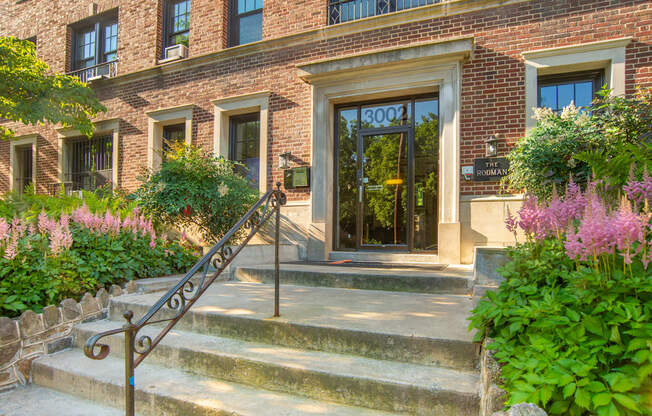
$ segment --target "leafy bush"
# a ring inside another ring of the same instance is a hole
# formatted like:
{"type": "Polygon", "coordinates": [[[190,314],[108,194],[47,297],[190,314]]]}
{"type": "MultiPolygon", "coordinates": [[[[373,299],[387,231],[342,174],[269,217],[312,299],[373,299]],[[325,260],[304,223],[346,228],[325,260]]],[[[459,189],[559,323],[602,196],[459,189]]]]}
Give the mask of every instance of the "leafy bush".
{"type": "Polygon", "coordinates": [[[648,176],[641,182],[630,181],[627,188],[629,199],[624,199],[618,208],[607,207],[592,184],[584,195],[572,181],[563,200],[555,197],[546,205],[538,205],[535,197],[528,199],[519,212],[519,218],[508,218],[508,228],[513,231],[520,226],[529,240],[508,250],[512,260],[499,271],[505,278],[497,292],[489,292],[473,312],[470,327],[478,329],[477,341],[487,336],[495,340],[489,347],[496,350],[495,356],[503,366],[502,377],[509,396],[508,405],[531,402],[543,407],[552,415],[651,415],[652,363],[652,217],[648,209],[652,193],[652,180],[648,176]]]}
{"type": "Polygon", "coordinates": [[[69,215],[64,213],[57,220],[42,212],[34,223],[15,218],[10,224],[4,219],[0,219],[0,301],[0,316],[16,316],[28,309],[39,311],[46,305],[55,304],[67,297],[79,297],[87,291],[94,292],[101,287],[138,278],[153,277],[186,271],[196,261],[196,256],[188,249],[176,243],[157,237],[151,222],[136,210],[123,219],[119,214],[114,215],[107,211],[102,215],[91,213],[86,205],[82,205],[69,215]]]}
{"type": "MultiPolygon", "coordinates": [[[[551,199],[555,185],[562,192],[570,177],[583,186],[587,183],[594,169],[601,175],[618,176],[613,185],[623,184],[628,179],[630,167],[635,157],[624,155],[623,148],[633,151],[650,140],[652,133],[652,108],[649,91],[640,93],[632,98],[612,97],[609,90],[603,88],[591,108],[591,112],[580,111],[571,104],[559,114],[543,108],[536,110],[537,124],[525,137],[519,140],[508,156],[510,163],[510,173],[502,182],[513,190],[525,190],[541,199],[551,199]],[[607,168],[614,168],[612,158],[621,156],[617,173],[607,168]]],[[[644,168],[639,160],[637,168],[641,174],[644,168]]]]}
{"type": "Polygon", "coordinates": [[[173,147],[172,151],[166,155],[166,160],[158,171],[148,172],[143,182],[135,194],[138,202],[151,217],[159,218],[168,225],[199,230],[206,242],[216,242],[240,219],[257,200],[258,192],[252,189],[245,178],[237,174],[234,169],[239,164],[218,157],[197,147],[181,144],[173,147]]]}

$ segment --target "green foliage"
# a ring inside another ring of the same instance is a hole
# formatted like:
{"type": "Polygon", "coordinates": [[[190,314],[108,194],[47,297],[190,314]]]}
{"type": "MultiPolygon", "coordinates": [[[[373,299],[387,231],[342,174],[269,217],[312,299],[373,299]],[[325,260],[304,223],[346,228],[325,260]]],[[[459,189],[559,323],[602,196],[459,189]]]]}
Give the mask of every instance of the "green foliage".
{"type": "Polygon", "coordinates": [[[143,182],[135,194],[137,202],[147,213],[169,225],[184,228],[197,228],[206,242],[216,242],[245,214],[258,198],[258,191],[251,188],[245,178],[235,173],[234,168],[239,165],[234,162],[219,158],[199,148],[182,144],[174,145],[159,171],[148,172],[143,182]]]}
{"type": "Polygon", "coordinates": [[[85,204],[91,213],[103,213],[107,211],[119,213],[123,219],[138,205],[124,193],[118,190],[114,191],[109,187],[101,188],[91,191],[81,191],[81,196],[77,194],[66,194],[63,189],[53,196],[35,193],[33,186],[29,185],[22,194],[14,191],[6,193],[0,200],[0,217],[9,220],[16,217],[32,221],[36,219],[38,215],[44,212],[50,217],[58,219],[62,213],[70,214],[75,209],[85,204]]]}
{"type": "MultiPolygon", "coordinates": [[[[503,179],[503,184],[513,190],[524,190],[542,200],[548,199],[552,196],[554,187],[562,191],[571,176],[576,183],[585,184],[591,176],[593,169],[598,176],[607,175],[614,178],[613,184],[622,184],[629,174],[630,165],[634,160],[649,159],[649,154],[645,155],[645,150],[652,135],[652,110],[649,91],[645,93],[641,92],[635,97],[612,97],[608,89],[602,89],[592,106],[591,112],[581,111],[572,106],[567,107],[562,113],[558,114],[546,109],[536,109],[537,124],[526,136],[519,140],[508,156],[510,163],[510,174],[503,179]]],[[[642,171],[643,167],[637,163],[638,170],[642,171]]]]}
{"type": "Polygon", "coordinates": [[[40,232],[28,233],[17,239],[15,258],[7,254],[11,238],[6,236],[7,245],[1,250],[3,255],[0,259],[0,316],[17,316],[27,309],[40,312],[45,305],[58,304],[61,300],[69,297],[78,299],[86,292],[96,293],[99,288],[121,283],[134,279],[162,276],[185,272],[195,263],[197,257],[191,250],[177,243],[155,238],[153,245],[150,236],[124,229],[119,233],[107,233],[92,231],[79,224],[71,223],[72,246],[55,254],[51,248],[52,237],[40,232]]]}
{"type": "MultiPolygon", "coordinates": [[[[0,37],[0,118],[32,125],[46,122],[59,123],[65,126],[76,128],[84,134],[90,136],[94,130],[90,119],[106,109],[95,96],[93,91],[75,77],[59,74],[52,74],[48,66],[36,57],[34,44],[28,41],[19,40],[14,37],[0,37]]],[[[0,139],[10,139],[13,135],[13,131],[0,125],[0,139]]]]}
{"type": "Polygon", "coordinates": [[[524,402],[536,403],[553,415],[651,415],[650,400],[652,365],[652,269],[645,270],[639,261],[631,265],[631,269],[620,266],[614,267],[608,275],[597,272],[596,268],[569,260],[559,239],[525,243],[509,250],[512,261],[498,271],[506,278],[497,292],[490,292],[473,312],[470,326],[478,330],[477,341],[487,336],[494,340],[490,347],[501,364],[504,387],[509,394],[508,405],[524,402]]]}
{"type": "Polygon", "coordinates": [[[605,180],[612,189],[619,189],[628,182],[632,175],[635,179],[641,179],[645,170],[649,171],[652,167],[652,91],[639,91],[634,98],[618,97],[609,98],[602,92],[594,103],[593,118],[600,129],[613,142],[623,143],[614,153],[598,148],[585,151],[574,157],[587,164],[592,170],[595,177],[605,180]]]}

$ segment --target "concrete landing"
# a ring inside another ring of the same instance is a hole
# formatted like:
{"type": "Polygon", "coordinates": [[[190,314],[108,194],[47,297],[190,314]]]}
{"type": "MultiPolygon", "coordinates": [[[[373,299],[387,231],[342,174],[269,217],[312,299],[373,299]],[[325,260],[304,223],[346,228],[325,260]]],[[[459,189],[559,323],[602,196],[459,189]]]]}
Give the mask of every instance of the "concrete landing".
{"type": "MultiPolygon", "coordinates": [[[[395,265],[366,265],[358,262],[355,266],[293,263],[280,265],[280,279],[282,284],[309,286],[405,292],[442,294],[470,294],[473,281],[472,271],[444,266],[430,270],[426,266],[395,265]]],[[[274,265],[241,266],[236,269],[235,276],[239,281],[252,282],[273,283],[275,276],[274,265]]]]}
{"type": "MultiPolygon", "coordinates": [[[[272,318],[274,289],[272,285],[256,283],[228,282],[216,283],[206,291],[189,312],[231,316],[315,326],[319,326],[396,335],[465,341],[472,342],[474,333],[467,331],[468,323],[467,319],[473,306],[471,296],[403,293],[316,287],[305,287],[289,285],[281,285],[281,318],[272,318]]],[[[160,298],[161,293],[127,295],[116,299],[117,303],[150,306],[160,298]]]]}
{"type": "Polygon", "coordinates": [[[0,393],[0,416],[56,416],[60,415],[73,416],[120,416],[124,415],[124,411],[109,407],[105,407],[93,402],[80,398],[35,385],[31,385],[0,393]]]}
{"type": "MultiPolygon", "coordinates": [[[[474,370],[478,362],[478,346],[473,343],[473,332],[467,332],[467,319],[473,306],[471,297],[456,295],[437,295],[281,285],[281,318],[272,318],[274,289],[272,285],[256,283],[214,283],[178,324],[177,329],[256,342],[337,353],[361,355],[371,358],[440,366],[463,370],[474,370]]],[[[161,294],[132,294],[113,299],[110,318],[117,322],[128,308],[141,317],[159,298],[161,294]]],[[[160,317],[171,314],[164,309],[160,317]]]]}

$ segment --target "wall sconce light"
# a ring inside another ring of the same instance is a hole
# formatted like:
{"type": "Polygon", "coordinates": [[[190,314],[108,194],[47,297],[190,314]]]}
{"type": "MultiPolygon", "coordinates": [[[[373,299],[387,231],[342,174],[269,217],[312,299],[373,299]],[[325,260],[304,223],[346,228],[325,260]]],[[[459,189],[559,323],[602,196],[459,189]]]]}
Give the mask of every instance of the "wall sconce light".
{"type": "Polygon", "coordinates": [[[291,152],[285,152],[280,154],[279,155],[279,169],[284,169],[284,170],[289,168],[289,164],[291,155],[291,152]]]}
{"type": "Polygon", "coordinates": [[[499,139],[496,135],[492,135],[485,141],[486,149],[485,147],[486,153],[486,157],[493,157],[497,156],[497,143],[499,139]]]}

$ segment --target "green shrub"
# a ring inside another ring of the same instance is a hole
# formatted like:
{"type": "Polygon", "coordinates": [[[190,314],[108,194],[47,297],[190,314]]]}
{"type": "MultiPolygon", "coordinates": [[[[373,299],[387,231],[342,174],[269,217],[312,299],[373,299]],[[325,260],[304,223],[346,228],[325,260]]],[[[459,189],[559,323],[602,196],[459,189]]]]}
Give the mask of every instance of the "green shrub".
{"type": "Polygon", "coordinates": [[[85,205],[72,212],[72,216],[63,213],[58,220],[42,213],[34,223],[16,219],[10,224],[0,218],[0,316],[16,316],[28,309],[39,311],[45,306],[58,303],[66,297],[78,298],[87,291],[94,293],[100,288],[134,279],[159,276],[185,272],[197,259],[190,249],[157,237],[150,221],[136,211],[123,219],[106,211],[104,215],[92,214],[85,205]]]}
{"type": "Polygon", "coordinates": [[[235,173],[234,168],[240,165],[216,156],[199,148],[182,144],[174,147],[166,156],[166,160],[158,171],[148,172],[141,185],[135,194],[138,204],[144,208],[145,212],[171,226],[198,230],[206,242],[211,243],[217,242],[248,210],[257,200],[258,192],[249,186],[247,179],[235,173]]]}
{"type": "Polygon", "coordinates": [[[470,327],[478,330],[476,341],[488,336],[494,340],[490,347],[501,364],[504,387],[509,396],[508,405],[526,402],[537,404],[553,415],[586,416],[651,415],[652,366],[652,217],[648,209],[652,193],[652,180],[647,176],[643,182],[630,181],[626,192],[631,201],[624,199],[619,207],[610,207],[597,194],[593,184],[585,195],[570,185],[564,201],[556,197],[546,205],[538,205],[534,199],[528,199],[519,212],[519,219],[509,217],[508,228],[513,231],[520,226],[529,241],[507,250],[512,260],[498,271],[505,278],[497,292],[489,292],[473,312],[470,327]]]}
{"type": "Polygon", "coordinates": [[[554,187],[562,191],[571,176],[576,183],[584,185],[594,172],[594,177],[610,176],[611,186],[620,186],[627,181],[632,162],[637,161],[638,179],[644,168],[641,158],[649,160],[650,156],[649,152],[636,155],[637,150],[644,153],[652,136],[652,106],[650,100],[650,91],[640,92],[634,97],[612,97],[608,89],[603,89],[593,103],[590,112],[580,111],[571,105],[558,114],[546,109],[536,109],[537,124],[526,136],[519,140],[508,156],[510,163],[510,173],[502,182],[512,190],[520,191],[524,190],[540,199],[548,199],[552,196],[554,187]]]}

